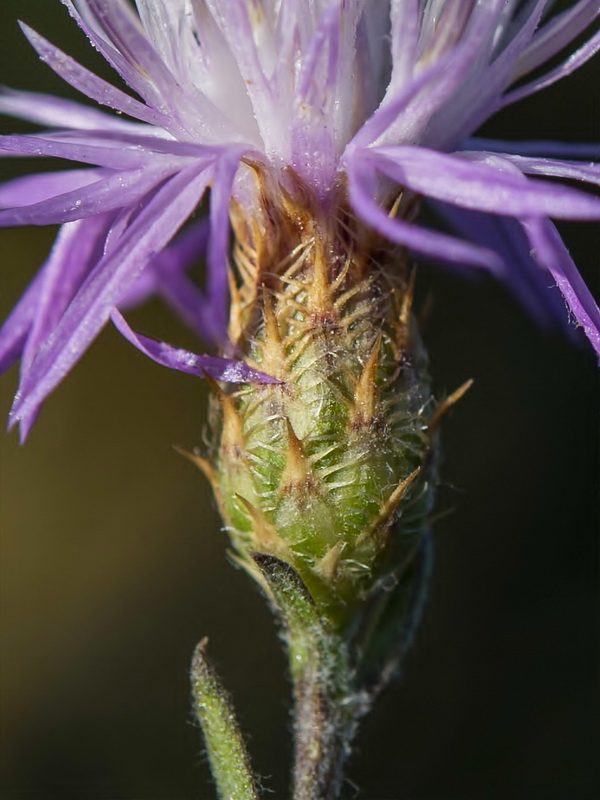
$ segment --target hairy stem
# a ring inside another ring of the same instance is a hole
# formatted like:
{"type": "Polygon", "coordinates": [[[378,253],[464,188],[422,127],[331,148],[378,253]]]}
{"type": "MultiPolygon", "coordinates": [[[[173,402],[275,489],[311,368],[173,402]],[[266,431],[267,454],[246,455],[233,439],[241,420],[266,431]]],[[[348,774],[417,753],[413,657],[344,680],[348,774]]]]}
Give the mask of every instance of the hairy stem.
{"type": "Polygon", "coordinates": [[[358,719],[367,709],[362,697],[353,687],[351,662],[346,641],[319,612],[307,588],[294,568],[273,556],[254,553],[251,558],[261,571],[271,600],[284,626],[284,636],[287,645],[294,697],[294,749],[293,800],[336,800],[341,790],[344,764],[348,755],[358,719]]]}
{"type": "MultiPolygon", "coordinates": [[[[294,686],[295,714],[294,730],[295,736],[294,749],[293,800],[337,800],[341,789],[345,762],[350,750],[351,738],[356,725],[355,710],[351,692],[345,695],[340,691],[339,676],[330,675],[317,658],[315,664],[295,675],[294,686]]],[[[293,645],[290,649],[290,659],[294,659],[295,653],[293,645]]]]}

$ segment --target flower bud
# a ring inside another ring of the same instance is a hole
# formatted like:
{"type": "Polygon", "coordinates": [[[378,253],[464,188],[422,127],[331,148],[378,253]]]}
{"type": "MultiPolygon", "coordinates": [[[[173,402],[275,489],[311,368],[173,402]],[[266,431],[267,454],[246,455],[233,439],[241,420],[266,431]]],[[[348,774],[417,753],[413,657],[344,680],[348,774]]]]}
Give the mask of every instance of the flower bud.
{"type": "Polygon", "coordinates": [[[412,312],[413,284],[407,270],[406,257],[357,221],[342,204],[332,210],[308,213],[284,194],[277,206],[266,202],[260,214],[252,218],[237,207],[232,214],[235,237],[230,338],[246,363],[280,380],[278,384],[246,384],[227,390],[214,385],[216,401],[213,417],[215,436],[212,473],[215,492],[239,560],[261,581],[251,554],[269,554],[295,568],[322,614],[340,629],[353,618],[358,607],[390,576],[394,576],[416,552],[431,508],[434,461],[428,423],[433,410],[426,358],[412,312]]]}

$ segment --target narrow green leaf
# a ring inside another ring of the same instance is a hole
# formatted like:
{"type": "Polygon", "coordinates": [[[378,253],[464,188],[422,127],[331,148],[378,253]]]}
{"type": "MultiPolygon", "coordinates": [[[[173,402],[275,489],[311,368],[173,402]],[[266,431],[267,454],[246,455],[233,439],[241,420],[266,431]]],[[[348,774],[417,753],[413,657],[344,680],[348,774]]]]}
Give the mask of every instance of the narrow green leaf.
{"type": "Polygon", "coordinates": [[[233,707],[214,670],[207,660],[205,653],[207,642],[206,638],[200,642],[195,651],[191,669],[191,678],[194,701],[194,711],[203,731],[212,772],[220,800],[258,800],[259,796],[257,782],[252,773],[248,754],[238,725],[233,707]]]}

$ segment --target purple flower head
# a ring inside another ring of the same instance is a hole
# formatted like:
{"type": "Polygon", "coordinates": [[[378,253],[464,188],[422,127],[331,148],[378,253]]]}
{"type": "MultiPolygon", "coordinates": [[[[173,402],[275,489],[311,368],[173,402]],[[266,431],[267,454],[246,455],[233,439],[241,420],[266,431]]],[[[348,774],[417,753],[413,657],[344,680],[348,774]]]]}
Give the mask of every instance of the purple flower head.
{"type": "Polygon", "coordinates": [[[600,166],[589,163],[595,148],[542,143],[519,146],[469,137],[495,112],[571,73],[600,47],[600,34],[594,34],[562,63],[544,71],[543,65],[586,31],[599,12],[597,0],[579,0],[567,11],[550,17],[551,0],[135,0],[136,11],[127,0],[61,0],[94,45],[131,89],[130,94],[100,79],[25,25],[22,30],[42,59],[69,84],[108,111],[43,95],[6,91],[0,97],[0,111],[43,125],[44,133],[0,137],[0,155],[51,157],[75,162],[76,168],[15,179],[0,187],[0,225],[62,225],[51,254],[0,331],[0,365],[3,370],[21,357],[21,382],[11,415],[25,436],[44,401],[111,317],[120,331],[145,354],[170,367],[231,382],[273,380],[232,359],[195,355],[133,333],[120,312],[154,293],[161,295],[185,322],[228,355],[227,334],[229,226],[232,204],[250,218],[266,194],[299,193],[309,206],[334,212],[341,193],[361,220],[414,253],[462,266],[484,268],[506,280],[539,318],[555,312],[544,271],[550,272],[574,317],[600,353],[600,313],[550,219],[599,220],[600,198],[571,187],[573,183],[599,184],[600,166]],[[430,200],[453,234],[423,227],[414,214],[419,198],[430,200]],[[207,278],[202,292],[188,277],[187,268],[200,251],[206,254],[207,278]],[[210,188],[209,216],[181,230],[210,188]]]}

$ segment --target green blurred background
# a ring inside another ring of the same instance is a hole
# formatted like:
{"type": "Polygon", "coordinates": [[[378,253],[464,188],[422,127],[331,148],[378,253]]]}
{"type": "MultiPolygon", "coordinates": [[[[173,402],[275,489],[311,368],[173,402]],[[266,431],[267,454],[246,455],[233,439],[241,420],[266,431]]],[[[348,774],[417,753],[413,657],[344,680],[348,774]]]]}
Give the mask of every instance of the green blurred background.
{"type": "MultiPolygon", "coordinates": [[[[248,581],[227,562],[225,538],[204,478],[172,449],[172,443],[192,447],[202,440],[207,387],[193,378],[159,368],[108,328],[48,402],[25,448],[14,433],[1,440],[1,796],[7,800],[183,800],[214,797],[198,733],[190,718],[186,669],[194,643],[208,634],[211,651],[235,697],[257,766],[277,797],[285,796],[288,753],[288,689],[275,629],[266,606],[248,581]]],[[[381,800],[589,800],[598,794],[596,673],[597,667],[598,385],[595,361],[589,350],[540,333],[503,290],[484,279],[465,281],[422,269],[421,289],[433,291],[434,307],[426,332],[438,394],[450,391],[471,376],[477,383],[444,423],[445,460],[439,511],[449,512],[437,526],[437,563],[426,619],[403,676],[365,722],[349,772],[348,795],[381,800]]],[[[58,0],[2,0],[0,79],[9,86],[74,95],[34,55],[15,24],[19,17],[106,76],[101,60],[88,48],[58,0]]],[[[489,136],[598,139],[598,64],[487,125],[489,136]]],[[[1,312],[5,317],[47,252],[55,232],[48,228],[0,232],[1,312]]],[[[197,346],[158,303],[132,315],[137,329],[182,345],[197,346]]],[[[597,279],[599,237],[590,225],[563,227],[573,254],[592,284],[597,279]]],[[[0,384],[0,417],[5,420],[18,377],[14,369],[0,384]]],[[[24,124],[2,120],[2,132],[29,129],[24,124]]],[[[2,164],[2,176],[16,175],[16,166],[2,164]]]]}

